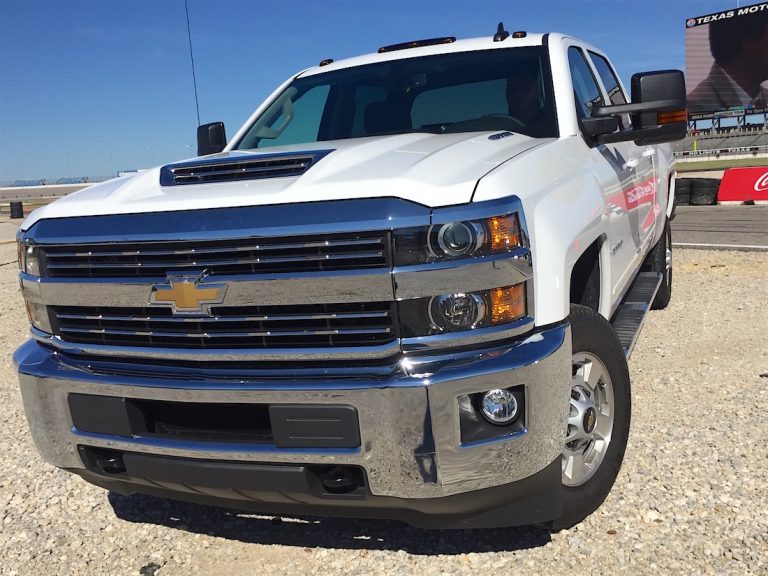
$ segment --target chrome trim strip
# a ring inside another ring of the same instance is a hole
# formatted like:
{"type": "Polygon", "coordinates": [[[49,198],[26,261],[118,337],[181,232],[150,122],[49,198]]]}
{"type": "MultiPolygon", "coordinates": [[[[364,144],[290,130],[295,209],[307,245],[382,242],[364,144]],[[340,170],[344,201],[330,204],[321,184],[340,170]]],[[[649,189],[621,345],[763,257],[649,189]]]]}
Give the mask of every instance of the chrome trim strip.
{"type": "Polygon", "coordinates": [[[393,272],[396,289],[397,300],[434,296],[438,294],[447,294],[473,292],[517,284],[532,279],[533,271],[528,249],[518,249],[510,254],[503,254],[474,259],[453,260],[421,265],[395,268],[393,272]]]}
{"type": "Polygon", "coordinates": [[[140,336],[175,338],[195,338],[200,339],[261,337],[263,338],[293,336],[311,336],[373,334],[391,334],[391,328],[365,328],[351,329],[345,328],[325,330],[277,330],[254,332],[247,331],[237,332],[212,331],[208,332],[175,332],[151,330],[134,330],[110,328],[96,329],[65,327],[60,327],[60,332],[84,334],[140,336]]]}
{"type": "MultiPolygon", "coordinates": [[[[226,283],[228,287],[222,306],[250,306],[351,303],[379,301],[392,301],[394,297],[391,277],[389,268],[281,274],[247,275],[220,275],[208,278],[198,283],[198,287],[205,288],[207,279],[210,283],[222,284],[226,283]]],[[[53,306],[124,307],[146,307],[150,301],[153,286],[159,282],[166,281],[165,277],[152,277],[108,279],[100,278],[41,278],[21,273],[22,296],[32,302],[53,306]]]]}
{"type": "MultiPolygon", "coordinates": [[[[158,250],[104,251],[70,252],[46,251],[47,259],[89,257],[95,258],[104,257],[135,256],[153,256],[194,255],[210,253],[220,253],[254,251],[285,250],[292,250],[314,248],[354,246],[378,244],[379,246],[385,242],[383,237],[363,238],[351,240],[332,240],[313,242],[279,243],[275,244],[239,245],[220,247],[204,247],[188,249],[166,250],[158,250]]],[[[102,246],[109,249],[115,244],[100,244],[93,247],[102,246]]],[[[163,244],[159,242],[149,244],[156,245],[163,244]]]]}
{"type": "MultiPolygon", "coordinates": [[[[522,203],[518,197],[514,196],[507,197],[479,202],[436,208],[432,212],[432,224],[442,224],[450,222],[481,219],[509,214],[513,212],[517,212],[519,216],[523,216],[523,210],[522,203]]],[[[521,228],[524,228],[524,220],[520,221],[521,228]]]]}
{"type": "Polygon", "coordinates": [[[84,320],[130,322],[194,323],[243,322],[275,322],[313,320],[333,320],[387,318],[391,316],[390,311],[371,311],[350,313],[344,312],[321,314],[280,314],[241,316],[218,315],[211,317],[204,316],[194,317],[168,316],[152,316],[101,314],[78,314],[69,312],[56,314],[57,319],[72,320],[84,320]]]}
{"type": "Polygon", "coordinates": [[[532,329],[534,325],[534,319],[527,316],[508,324],[473,330],[469,330],[418,337],[405,338],[401,340],[404,353],[440,350],[455,347],[465,347],[513,338],[522,334],[532,329]]]}
{"type": "Polygon", "coordinates": [[[32,339],[67,353],[109,357],[158,359],[158,360],[237,361],[249,360],[258,361],[278,361],[359,360],[388,358],[400,353],[400,344],[398,340],[383,344],[369,346],[316,348],[309,347],[299,348],[269,348],[265,349],[223,348],[210,349],[168,348],[71,343],[32,327],[31,332],[32,339]]]}
{"type": "Polygon", "coordinates": [[[258,236],[259,240],[272,237],[315,236],[329,234],[359,233],[388,231],[394,227],[407,227],[428,226],[430,222],[430,209],[417,203],[395,198],[370,198],[366,199],[342,200],[256,206],[243,206],[202,210],[174,211],[61,218],[40,220],[20,236],[22,241],[30,241],[40,245],[62,245],[71,248],[79,244],[114,244],[140,242],[157,243],[175,241],[182,242],[247,239],[258,236]]]}
{"type": "Polygon", "coordinates": [[[218,266],[225,266],[247,264],[275,264],[297,262],[355,260],[376,259],[384,257],[384,250],[365,252],[353,252],[345,254],[304,255],[275,257],[210,260],[201,260],[189,263],[183,262],[172,262],[108,263],[90,262],[82,263],[47,263],[47,269],[82,269],[87,270],[140,268],[145,269],[152,269],[156,268],[166,271],[170,271],[177,268],[214,268],[218,266]]]}

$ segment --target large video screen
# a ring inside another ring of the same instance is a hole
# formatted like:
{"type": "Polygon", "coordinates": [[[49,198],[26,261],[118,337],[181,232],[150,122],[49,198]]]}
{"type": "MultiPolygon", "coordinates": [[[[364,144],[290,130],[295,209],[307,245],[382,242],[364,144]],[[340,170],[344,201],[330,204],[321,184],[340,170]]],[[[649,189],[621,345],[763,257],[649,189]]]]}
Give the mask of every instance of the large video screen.
{"type": "Polygon", "coordinates": [[[768,112],[768,1],[760,4],[745,6],[686,20],[686,82],[689,118],[693,120],[719,118],[747,114],[768,112]]]}

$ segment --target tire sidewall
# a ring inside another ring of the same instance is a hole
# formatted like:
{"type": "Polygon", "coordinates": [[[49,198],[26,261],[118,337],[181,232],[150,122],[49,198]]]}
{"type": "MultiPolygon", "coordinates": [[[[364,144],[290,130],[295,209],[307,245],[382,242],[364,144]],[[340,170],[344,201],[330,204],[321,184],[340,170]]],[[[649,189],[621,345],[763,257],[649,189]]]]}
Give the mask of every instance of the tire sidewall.
{"type": "Polygon", "coordinates": [[[561,493],[563,508],[562,516],[553,522],[553,528],[557,530],[569,527],[579,522],[598,508],[608,495],[620,469],[629,435],[631,415],[631,399],[629,374],[625,356],[613,330],[605,319],[591,309],[580,306],[572,305],[569,320],[571,324],[573,353],[588,352],[599,358],[606,368],[610,376],[613,388],[614,406],[614,420],[609,447],[598,469],[588,481],[581,485],[573,487],[561,485],[561,493]]]}

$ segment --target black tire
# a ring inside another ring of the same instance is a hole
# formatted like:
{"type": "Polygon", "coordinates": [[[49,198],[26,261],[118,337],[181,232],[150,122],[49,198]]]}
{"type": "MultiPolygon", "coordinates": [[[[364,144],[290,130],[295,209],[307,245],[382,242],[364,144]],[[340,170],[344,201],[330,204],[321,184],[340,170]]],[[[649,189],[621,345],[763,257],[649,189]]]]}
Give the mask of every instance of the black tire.
{"type": "MultiPolygon", "coordinates": [[[[613,421],[607,450],[593,473],[581,485],[567,486],[565,471],[561,488],[562,515],[550,524],[554,530],[566,529],[582,521],[599,507],[608,495],[621,467],[630,429],[631,409],[630,379],[626,359],[621,346],[610,324],[591,308],[571,304],[569,319],[571,325],[574,362],[585,353],[598,359],[603,365],[609,381],[600,380],[612,389],[612,405],[613,421]]],[[[568,446],[564,447],[563,463],[567,462],[566,455],[568,446]]],[[[573,387],[577,386],[578,379],[574,379],[573,387]]],[[[572,372],[577,374],[577,365],[572,372]]]]}
{"type": "Polygon", "coordinates": [[[687,178],[680,178],[675,180],[675,194],[681,193],[690,193],[691,189],[691,179],[687,178]]]}
{"type": "Polygon", "coordinates": [[[710,187],[712,186],[705,187],[701,186],[691,191],[690,198],[690,204],[693,205],[702,205],[700,206],[713,205],[716,203],[717,191],[717,187],[710,187]]]}
{"type": "Polygon", "coordinates": [[[657,310],[666,308],[671,299],[672,291],[673,270],[671,263],[672,240],[671,235],[671,227],[668,219],[665,223],[664,232],[656,245],[646,257],[642,267],[642,271],[662,273],[664,276],[654,299],[651,305],[651,309],[657,310]],[[668,269],[667,265],[667,248],[669,248],[670,254],[670,265],[668,269]]]}
{"type": "Polygon", "coordinates": [[[689,192],[675,192],[675,203],[678,205],[689,205],[690,201],[691,193],[689,192]]]}

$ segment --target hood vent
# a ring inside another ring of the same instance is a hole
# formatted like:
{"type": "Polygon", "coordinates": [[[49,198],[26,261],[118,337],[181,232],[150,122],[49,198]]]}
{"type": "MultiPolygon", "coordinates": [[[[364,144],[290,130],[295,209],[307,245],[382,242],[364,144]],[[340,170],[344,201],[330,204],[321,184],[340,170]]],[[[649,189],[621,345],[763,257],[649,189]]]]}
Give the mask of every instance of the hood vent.
{"type": "Polygon", "coordinates": [[[249,156],[235,156],[197,160],[163,166],[160,172],[160,186],[210,183],[297,176],[304,174],[309,168],[333,150],[316,151],[280,154],[264,154],[249,156]]]}

